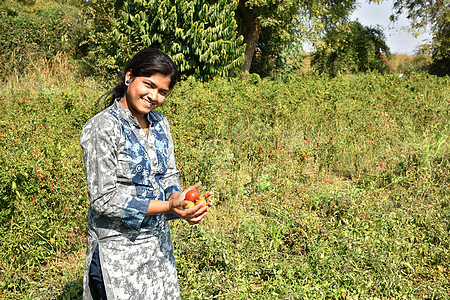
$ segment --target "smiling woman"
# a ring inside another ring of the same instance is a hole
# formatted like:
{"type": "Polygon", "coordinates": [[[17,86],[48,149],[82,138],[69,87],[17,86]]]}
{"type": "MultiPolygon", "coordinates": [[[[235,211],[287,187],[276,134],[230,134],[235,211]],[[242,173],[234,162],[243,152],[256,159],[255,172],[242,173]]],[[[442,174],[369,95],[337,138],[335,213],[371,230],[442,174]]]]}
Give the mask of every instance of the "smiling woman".
{"type": "Polygon", "coordinates": [[[149,77],[133,77],[131,69],[125,76],[125,85],[127,86],[127,90],[124,96],[119,100],[119,104],[131,111],[132,115],[136,117],[141,126],[148,135],[148,130],[149,122],[145,116],[147,114],[154,109],[162,105],[169,90],[171,79],[169,76],[159,74],[155,74],[149,77]]]}
{"type": "MultiPolygon", "coordinates": [[[[198,224],[206,215],[211,203],[204,206],[200,205],[187,209],[185,196],[188,191],[200,187],[200,182],[183,191],[179,179],[179,174],[175,164],[174,147],[168,122],[165,116],[153,110],[162,104],[177,80],[177,70],[175,65],[167,54],[155,49],[145,49],[136,54],[124,70],[122,78],[115,88],[104,96],[109,98],[109,102],[104,110],[92,118],[83,128],[80,140],[84,156],[86,179],[90,202],[84,280],[84,299],[179,299],[180,295],[172,243],[168,221],[179,218],[185,219],[189,224],[198,224]]],[[[208,192],[203,195],[207,199],[212,193],[208,192]]]]}

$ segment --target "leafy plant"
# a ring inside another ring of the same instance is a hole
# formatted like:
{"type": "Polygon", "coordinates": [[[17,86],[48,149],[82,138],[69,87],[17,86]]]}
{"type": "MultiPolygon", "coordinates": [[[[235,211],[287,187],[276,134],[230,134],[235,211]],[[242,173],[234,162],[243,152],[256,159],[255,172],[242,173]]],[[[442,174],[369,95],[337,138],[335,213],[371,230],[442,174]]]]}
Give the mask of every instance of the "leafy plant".
{"type": "MultiPolygon", "coordinates": [[[[450,84],[448,77],[436,77],[419,71],[400,76],[376,73],[343,75],[331,78],[324,75],[308,74],[275,80],[257,77],[217,79],[206,82],[191,79],[180,82],[158,110],[166,115],[170,123],[182,186],[188,186],[199,180],[203,181],[202,191],[211,190],[213,205],[204,221],[197,227],[181,221],[170,221],[182,299],[243,298],[267,299],[392,298],[446,298],[449,292],[448,277],[450,256],[449,233],[449,149],[448,128],[450,84]]],[[[61,57],[50,62],[55,69],[45,67],[45,61],[34,63],[35,69],[24,76],[10,78],[0,88],[0,200],[2,225],[0,229],[0,289],[4,299],[80,299],[85,253],[85,232],[88,202],[78,138],[83,125],[99,108],[94,104],[105,89],[103,84],[73,75],[75,67],[61,57]]]]}
{"type": "Polygon", "coordinates": [[[313,55],[312,60],[312,66],[320,73],[326,73],[335,76],[339,73],[351,73],[371,71],[376,70],[380,72],[387,72],[387,60],[386,58],[389,54],[389,49],[386,44],[385,37],[380,27],[363,26],[359,22],[355,21],[336,28],[327,33],[323,41],[313,55]]]}
{"type": "MultiPolygon", "coordinates": [[[[101,24],[93,24],[100,30],[92,32],[91,38],[95,43],[91,49],[95,54],[100,56],[96,64],[107,73],[117,73],[123,66],[136,52],[144,47],[154,47],[168,53],[178,66],[183,77],[193,76],[206,80],[216,76],[228,75],[228,72],[239,68],[243,61],[243,38],[238,35],[236,22],[234,18],[234,11],[237,5],[237,1],[228,1],[224,0],[212,2],[198,0],[189,2],[184,0],[158,1],[129,1],[115,5],[109,0],[109,20],[106,31],[101,24]],[[109,43],[100,43],[106,39],[109,43]]],[[[104,7],[93,2],[90,9],[95,18],[100,13],[104,7]]]]}
{"type": "Polygon", "coordinates": [[[271,244],[271,246],[276,252],[282,241],[283,238],[290,229],[290,225],[282,226],[278,226],[274,221],[270,220],[269,219],[270,225],[270,229],[269,231],[272,239],[271,244]]]}
{"type": "Polygon", "coordinates": [[[2,49],[0,53],[0,70],[2,74],[0,79],[5,79],[5,74],[13,72],[23,73],[35,61],[41,59],[49,59],[61,52],[65,52],[74,57],[81,54],[78,45],[84,37],[85,31],[84,22],[79,9],[69,6],[61,6],[49,10],[35,13],[18,12],[17,14],[10,15],[5,12],[0,12],[0,48],[2,49]]]}
{"type": "MultiPolygon", "coordinates": [[[[411,31],[416,35],[422,30],[426,28],[430,29],[432,37],[429,54],[431,54],[433,61],[430,67],[430,73],[440,76],[443,76],[450,73],[450,28],[449,24],[450,10],[447,3],[444,1],[436,1],[429,3],[420,2],[408,0],[395,0],[393,3],[393,14],[389,17],[393,21],[397,21],[399,17],[402,13],[406,13],[407,17],[411,22],[411,31]]],[[[425,44],[423,48],[427,48],[425,44]]]]}

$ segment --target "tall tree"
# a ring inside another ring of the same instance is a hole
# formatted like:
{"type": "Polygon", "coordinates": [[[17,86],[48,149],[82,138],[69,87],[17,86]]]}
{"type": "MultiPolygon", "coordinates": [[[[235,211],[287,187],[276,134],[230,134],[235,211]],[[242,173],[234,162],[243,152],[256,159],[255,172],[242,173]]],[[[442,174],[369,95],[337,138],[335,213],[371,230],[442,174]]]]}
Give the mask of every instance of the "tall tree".
{"type": "Polygon", "coordinates": [[[340,73],[350,73],[363,72],[371,70],[377,70],[381,72],[387,71],[387,60],[386,58],[389,54],[389,49],[386,43],[386,38],[380,27],[375,27],[365,26],[356,21],[335,28],[328,32],[324,39],[324,41],[317,50],[312,57],[312,64],[315,69],[321,73],[327,73],[334,76],[340,73]]]}
{"type": "Polygon", "coordinates": [[[256,50],[261,34],[264,29],[271,30],[275,36],[279,39],[278,45],[286,44],[293,41],[295,37],[295,27],[298,21],[298,16],[300,0],[239,0],[238,9],[238,17],[241,22],[241,26],[240,30],[244,37],[244,43],[246,44],[245,55],[245,61],[241,68],[244,73],[249,73],[256,50]]]}
{"type": "MultiPolygon", "coordinates": [[[[243,62],[245,48],[243,44],[243,37],[238,35],[237,26],[234,13],[237,8],[237,1],[222,0],[209,2],[204,0],[165,0],[161,1],[151,0],[129,0],[119,6],[116,2],[109,0],[100,0],[109,2],[107,17],[98,19],[99,23],[103,22],[110,25],[110,29],[105,32],[102,27],[96,32],[98,39],[108,39],[108,43],[99,43],[95,49],[101,52],[103,59],[102,63],[104,67],[115,72],[136,52],[144,47],[155,47],[170,54],[172,58],[179,68],[183,77],[192,75],[206,80],[214,76],[227,74],[231,69],[238,69],[243,62]]],[[[101,15],[103,11],[97,9],[96,15],[101,15]]]]}
{"type": "Polygon", "coordinates": [[[239,0],[238,11],[237,15],[240,22],[240,31],[244,36],[244,41],[246,44],[245,57],[245,61],[241,68],[246,74],[250,71],[255,54],[259,51],[259,55],[264,57],[268,51],[272,51],[272,57],[275,53],[283,51],[286,46],[296,44],[303,38],[315,39],[314,37],[320,36],[347,18],[355,7],[356,0],[239,0]]]}

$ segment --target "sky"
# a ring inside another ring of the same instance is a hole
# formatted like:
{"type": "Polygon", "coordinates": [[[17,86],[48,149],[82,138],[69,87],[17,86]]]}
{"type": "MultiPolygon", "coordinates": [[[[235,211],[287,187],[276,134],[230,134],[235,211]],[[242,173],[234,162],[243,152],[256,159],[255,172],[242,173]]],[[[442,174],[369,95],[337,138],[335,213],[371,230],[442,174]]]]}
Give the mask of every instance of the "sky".
{"type": "Polygon", "coordinates": [[[421,44],[424,44],[426,40],[432,39],[428,33],[421,34],[418,38],[413,37],[404,27],[409,26],[410,22],[404,15],[400,17],[398,22],[392,23],[389,19],[389,17],[392,13],[393,0],[389,0],[385,1],[380,4],[368,4],[366,0],[359,0],[360,7],[352,14],[350,18],[352,21],[357,20],[362,24],[366,26],[373,25],[380,25],[386,37],[386,41],[391,53],[408,54],[414,54],[416,47],[421,44]]]}

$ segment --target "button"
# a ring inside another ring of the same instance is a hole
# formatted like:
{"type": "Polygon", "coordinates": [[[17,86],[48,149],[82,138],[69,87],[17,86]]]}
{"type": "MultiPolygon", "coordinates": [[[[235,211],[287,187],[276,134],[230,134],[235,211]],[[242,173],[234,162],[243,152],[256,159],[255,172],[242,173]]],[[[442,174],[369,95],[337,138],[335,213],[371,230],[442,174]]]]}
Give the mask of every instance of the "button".
{"type": "Polygon", "coordinates": [[[137,172],[141,172],[143,168],[141,165],[137,165],[136,170],[137,172]]]}
{"type": "Polygon", "coordinates": [[[158,164],[157,160],[156,162],[155,160],[153,163],[154,166],[157,166],[158,164]]]}

